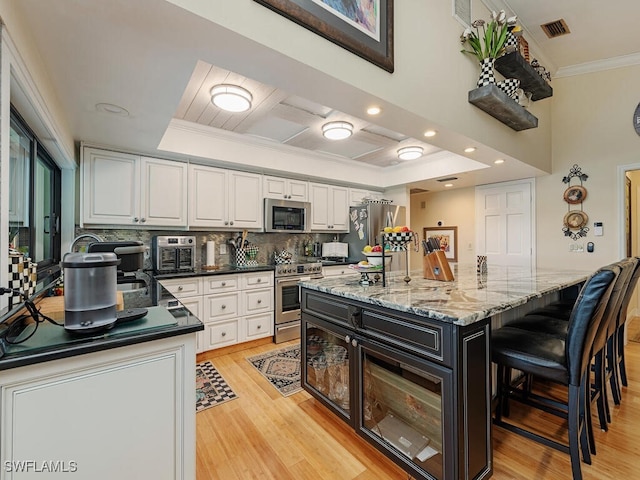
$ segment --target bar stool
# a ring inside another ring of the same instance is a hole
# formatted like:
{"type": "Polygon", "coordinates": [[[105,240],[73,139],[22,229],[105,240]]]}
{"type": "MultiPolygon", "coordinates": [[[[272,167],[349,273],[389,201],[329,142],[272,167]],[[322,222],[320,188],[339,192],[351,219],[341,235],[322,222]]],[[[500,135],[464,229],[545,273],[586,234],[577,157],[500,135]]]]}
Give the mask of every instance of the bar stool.
{"type": "Polygon", "coordinates": [[[571,459],[573,480],[581,480],[580,451],[586,463],[590,463],[590,448],[585,413],[588,403],[590,365],[593,342],[599,328],[616,279],[621,271],[618,267],[604,267],[590,277],[582,289],[573,309],[564,338],[555,335],[506,326],[491,333],[492,361],[498,365],[497,386],[498,403],[494,420],[494,424],[569,454],[571,459]],[[503,414],[508,411],[508,401],[512,398],[526,404],[559,416],[568,420],[568,446],[503,420],[503,414]],[[568,402],[563,403],[544,396],[527,392],[513,385],[507,374],[512,368],[568,387],[568,402]]]}

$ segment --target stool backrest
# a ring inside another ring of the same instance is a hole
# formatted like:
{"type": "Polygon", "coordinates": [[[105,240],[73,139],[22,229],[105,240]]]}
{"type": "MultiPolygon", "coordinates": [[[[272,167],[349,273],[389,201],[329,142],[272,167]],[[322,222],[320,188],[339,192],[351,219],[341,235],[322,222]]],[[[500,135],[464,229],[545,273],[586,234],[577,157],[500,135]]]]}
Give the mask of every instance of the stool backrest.
{"type": "Polygon", "coordinates": [[[602,319],[616,279],[620,272],[620,268],[616,266],[607,266],[596,271],[585,283],[577,299],[570,316],[567,334],[565,341],[565,350],[566,360],[569,377],[569,385],[580,385],[581,378],[590,364],[591,356],[591,348],[602,319]]]}
{"type": "Polygon", "coordinates": [[[637,284],[640,277],[640,258],[636,257],[631,257],[630,259],[633,263],[635,260],[635,266],[633,271],[631,274],[624,293],[621,305],[617,322],[617,326],[624,324],[626,320],[628,306],[635,290],[637,284]]]}

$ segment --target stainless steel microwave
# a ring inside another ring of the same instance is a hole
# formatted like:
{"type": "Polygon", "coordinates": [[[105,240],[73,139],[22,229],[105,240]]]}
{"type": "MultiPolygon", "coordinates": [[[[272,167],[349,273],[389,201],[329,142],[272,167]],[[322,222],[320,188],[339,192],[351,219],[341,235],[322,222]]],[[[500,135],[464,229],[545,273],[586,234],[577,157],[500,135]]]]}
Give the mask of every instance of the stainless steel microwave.
{"type": "Polygon", "coordinates": [[[269,199],[265,199],[265,207],[264,211],[265,217],[265,232],[304,233],[309,231],[308,220],[311,209],[311,204],[307,202],[300,202],[285,200],[269,199]]]}

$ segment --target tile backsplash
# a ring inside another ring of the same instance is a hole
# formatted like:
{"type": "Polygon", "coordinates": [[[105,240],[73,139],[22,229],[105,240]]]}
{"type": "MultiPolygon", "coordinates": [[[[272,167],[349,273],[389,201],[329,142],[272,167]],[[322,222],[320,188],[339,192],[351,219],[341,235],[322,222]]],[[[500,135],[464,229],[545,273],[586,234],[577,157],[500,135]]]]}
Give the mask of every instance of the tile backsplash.
{"type": "MultiPolygon", "coordinates": [[[[154,230],[106,229],[84,229],[76,228],[76,236],[86,233],[91,233],[99,236],[105,241],[142,241],[147,248],[149,253],[145,255],[144,270],[152,268],[150,256],[152,237],[158,235],[190,235],[196,237],[196,269],[206,264],[206,242],[215,241],[215,251],[216,265],[222,266],[233,264],[234,248],[229,242],[242,234],[238,231],[230,232],[176,231],[154,230]],[[223,244],[227,244],[227,254],[221,254],[219,247],[223,244]]],[[[336,234],[320,234],[316,233],[298,234],[249,232],[246,238],[249,243],[258,247],[259,249],[256,259],[259,264],[274,264],[274,253],[285,250],[293,254],[293,262],[305,260],[305,244],[316,242],[331,242],[336,234]]],[[[87,237],[86,244],[94,241],[87,237]]]]}

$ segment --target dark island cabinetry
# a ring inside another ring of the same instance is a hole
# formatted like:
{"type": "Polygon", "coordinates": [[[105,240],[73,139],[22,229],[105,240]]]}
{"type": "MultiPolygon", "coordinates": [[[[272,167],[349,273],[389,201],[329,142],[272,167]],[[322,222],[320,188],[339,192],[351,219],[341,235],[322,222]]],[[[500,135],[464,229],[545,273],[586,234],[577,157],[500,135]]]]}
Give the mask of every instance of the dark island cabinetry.
{"type": "Polygon", "coordinates": [[[465,326],[461,326],[309,289],[302,287],[302,358],[306,360],[302,372],[302,387],[354,428],[360,435],[416,478],[445,480],[489,478],[492,473],[490,411],[489,325],[486,319],[465,326]]]}

